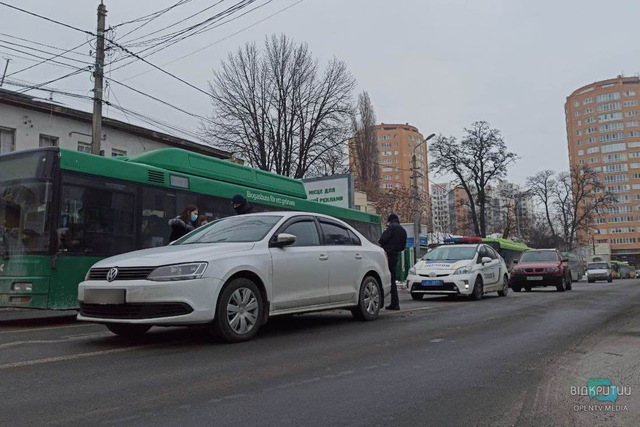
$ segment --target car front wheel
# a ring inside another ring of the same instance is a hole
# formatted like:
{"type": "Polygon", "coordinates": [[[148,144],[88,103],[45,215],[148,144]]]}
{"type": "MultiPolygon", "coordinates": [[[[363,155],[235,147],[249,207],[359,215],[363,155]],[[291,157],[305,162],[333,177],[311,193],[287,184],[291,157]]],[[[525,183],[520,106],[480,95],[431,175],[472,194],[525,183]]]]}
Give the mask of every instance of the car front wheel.
{"type": "Polygon", "coordinates": [[[567,277],[563,276],[560,281],[556,286],[556,290],[559,292],[564,292],[566,289],[566,282],[567,284],[566,278],[567,277]]]}
{"type": "Polygon", "coordinates": [[[216,315],[211,327],[211,332],[219,336],[227,342],[233,343],[245,341],[249,340],[256,335],[263,321],[263,302],[262,295],[254,282],[246,278],[235,278],[225,286],[220,296],[216,311],[216,315]]]}
{"type": "Polygon", "coordinates": [[[473,290],[471,295],[470,295],[473,300],[481,300],[483,297],[484,293],[482,280],[478,277],[475,282],[473,290]]]}
{"type": "Polygon", "coordinates": [[[507,296],[509,287],[508,284],[508,279],[507,275],[504,275],[503,282],[503,286],[501,290],[499,292],[498,290],[498,295],[502,297],[507,296]]]}
{"type": "Polygon", "coordinates": [[[363,279],[360,288],[358,302],[357,306],[351,309],[353,315],[357,320],[368,321],[373,320],[377,318],[382,304],[382,294],[380,285],[377,279],[372,276],[368,276],[363,279]]]}

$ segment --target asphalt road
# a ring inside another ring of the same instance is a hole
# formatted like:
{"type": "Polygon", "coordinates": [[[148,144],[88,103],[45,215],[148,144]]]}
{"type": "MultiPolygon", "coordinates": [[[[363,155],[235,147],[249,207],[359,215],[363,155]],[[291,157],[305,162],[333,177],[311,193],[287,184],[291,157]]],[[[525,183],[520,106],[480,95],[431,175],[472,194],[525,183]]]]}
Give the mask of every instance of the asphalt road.
{"type": "Polygon", "coordinates": [[[558,293],[551,288],[510,294],[505,299],[492,295],[479,302],[433,297],[413,302],[406,292],[401,292],[401,312],[384,312],[377,321],[365,323],[354,321],[348,312],[337,311],[272,320],[252,342],[233,345],[214,342],[200,329],[153,328],[144,339],[134,342],[115,338],[103,326],[77,323],[71,314],[27,313],[0,310],[0,426],[77,425],[186,425],[361,426],[393,425],[465,426],[640,425],[640,280],[620,280],[613,283],[574,283],[574,291],[558,293]],[[619,396],[615,403],[571,394],[572,387],[585,386],[589,378],[605,378],[631,392],[631,396],[619,396]]]}

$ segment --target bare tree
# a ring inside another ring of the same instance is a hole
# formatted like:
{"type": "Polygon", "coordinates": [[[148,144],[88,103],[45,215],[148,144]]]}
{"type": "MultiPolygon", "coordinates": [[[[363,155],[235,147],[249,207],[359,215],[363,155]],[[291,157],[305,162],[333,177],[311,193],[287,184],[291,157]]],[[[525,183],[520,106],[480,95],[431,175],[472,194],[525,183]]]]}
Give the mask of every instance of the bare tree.
{"type": "MultiPolygon", "coordinates": [[[[401,222],[408,222],[412,221],[413,215],[413,192],[411,188],[407,187],[400,187],[392,189],[379,191],[379,196],[374,203],[377,211],[385,220],[389,214],[394,213],[400,217],[401,222]]],[[[424,198],[419,202],[423,203],[425,202],[424,198]]]]}
{"type": "Polygon", "coordinates": [[[430,166],[437,174],[453,174],[458,184],[462,186],[469,200],[469,204],[474,230],[477,236],[486,237],[486,223],[488,199],[487,191],[489,183],[505,176],[508,167],[516,161],[518,156],[514,153],[509,152],[499,130],[490,127],[489,123],[482,121],[472,123],[471,128],[465,128],[466,135],[460,142],[454,137],[439,136],[430,147],[432,159],[430,166]]]}
{"type": "Polygon", "coordinates": [[[236,154],[254,167],[301,179],[315,166],[326,159],[327,153],[336,153],[336,147],[345,145],[349,127],[352,91],[356,83],[343,62],[333,59],[322,72],[306,44],[297,45],[285,35],[273,35],[265,40],[264,50],[260,52],[255,43],[249,43],[230,54],[215,72],[210,87],[213,110],[211,120],[203,125],[204,136],[217,145],[236,154]]]}
{"type": "Polygon", "coordinates": [[[585,165],[572,167],[569,172],[563,172],[558,175],[557,185],[552,188],[553,194],[555,198],[554,202],[557,212],[566,250],[572,250],[579,242],[580,235],[588,232],[593,226],[597,215],[607,210],[617,200],[614,194],[605,188],[594,170],[585,165]]]}
{"type": "Polygon", "coordinates": [[[356,188],[367,193],[373,199],[375,199],[380,187],[380,178],[379,149],[374,127],[376,123],[376,115],[368,94],[366,91],[359,94],[357,107],[352,116],[352,128],[353,136],[350,142],[350,146],[352,154],[351,163],[351,169],[356,178],[356,188]]]}
{"type": "Polygon", "coordinates": [[[534,198],[543,208],[547,225],[553,237],[558,235],[557,234],[552,212],[553,208],[553,190],[557,184],[555,177],[555,172],[551,170],[544,170],[531,177],[527,178],[527,185],[531,194],[534,198]]]}
{"type": "Polygon", "coordinates": [[[593,226],[597,215],[607,210],[616,200],[615,194],[606,189],[600,180],[597,173],[586,165],[572,167],[569,172],[556,173],[549,170],[540,172],[527,180],[531,192],[544,209],[544,219],[545,227],[539,232],[549,235],[548,242],[553,242],[555,246],[559,246],[568,251],[574,249],[580,242],[580,237],[588,232],[593,226]]]}

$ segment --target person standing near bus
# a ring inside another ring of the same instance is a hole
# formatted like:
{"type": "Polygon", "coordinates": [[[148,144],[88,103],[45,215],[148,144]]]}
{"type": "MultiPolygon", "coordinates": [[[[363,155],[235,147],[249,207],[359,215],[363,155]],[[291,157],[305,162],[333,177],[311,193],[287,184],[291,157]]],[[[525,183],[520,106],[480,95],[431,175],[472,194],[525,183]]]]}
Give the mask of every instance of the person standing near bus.
{"type": "Polygon", "coordinates": [[[196,228],[196,222],[198,218],[198,208],[194,205],[186,205],[181,214],[175,218],[169,220],[168,224],[171,226],[172,230],[170,237],[170,242],[174,241],[185,235],[196,228]]]}
{"type": "Polygon", "coordinates": [[[383,233],[378,242],[387,254],[388,265],[391,275],[391,299],[390,303],[385,310],[400,310],[396,279],[396,271],[399,255],[406,247],[407,238],[407,234],[405,230],[400,224],[399,217],[392,213],[388,218],[388,225],[386,229],[383,233]]]}
{"type": "Polygon", "coordinates": [[[237,215],[241,215],[246,214],[255,213],[255,211],[252,204],[245,199],[242,195],[236,194],[232,199],[232,206],[235,211],[237,215]]]}

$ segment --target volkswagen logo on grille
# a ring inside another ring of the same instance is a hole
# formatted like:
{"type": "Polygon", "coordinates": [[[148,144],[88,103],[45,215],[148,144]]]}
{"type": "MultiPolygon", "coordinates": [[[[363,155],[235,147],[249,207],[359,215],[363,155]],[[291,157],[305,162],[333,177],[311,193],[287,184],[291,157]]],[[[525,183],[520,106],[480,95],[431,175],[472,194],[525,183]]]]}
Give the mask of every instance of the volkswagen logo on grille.
{"type": "Polygon", "coordinates": [[[116,278],[118,273],[118,269],[115,267],[109,270],[106,277],[107,281],[110,282],[114,281],[116,278]]]}
{"type": "Polygon", "coordinates": [[[432,271],[432,272],[429,273],[429,277],[436,277],[437,275],[437,273],[432,271]]]}

